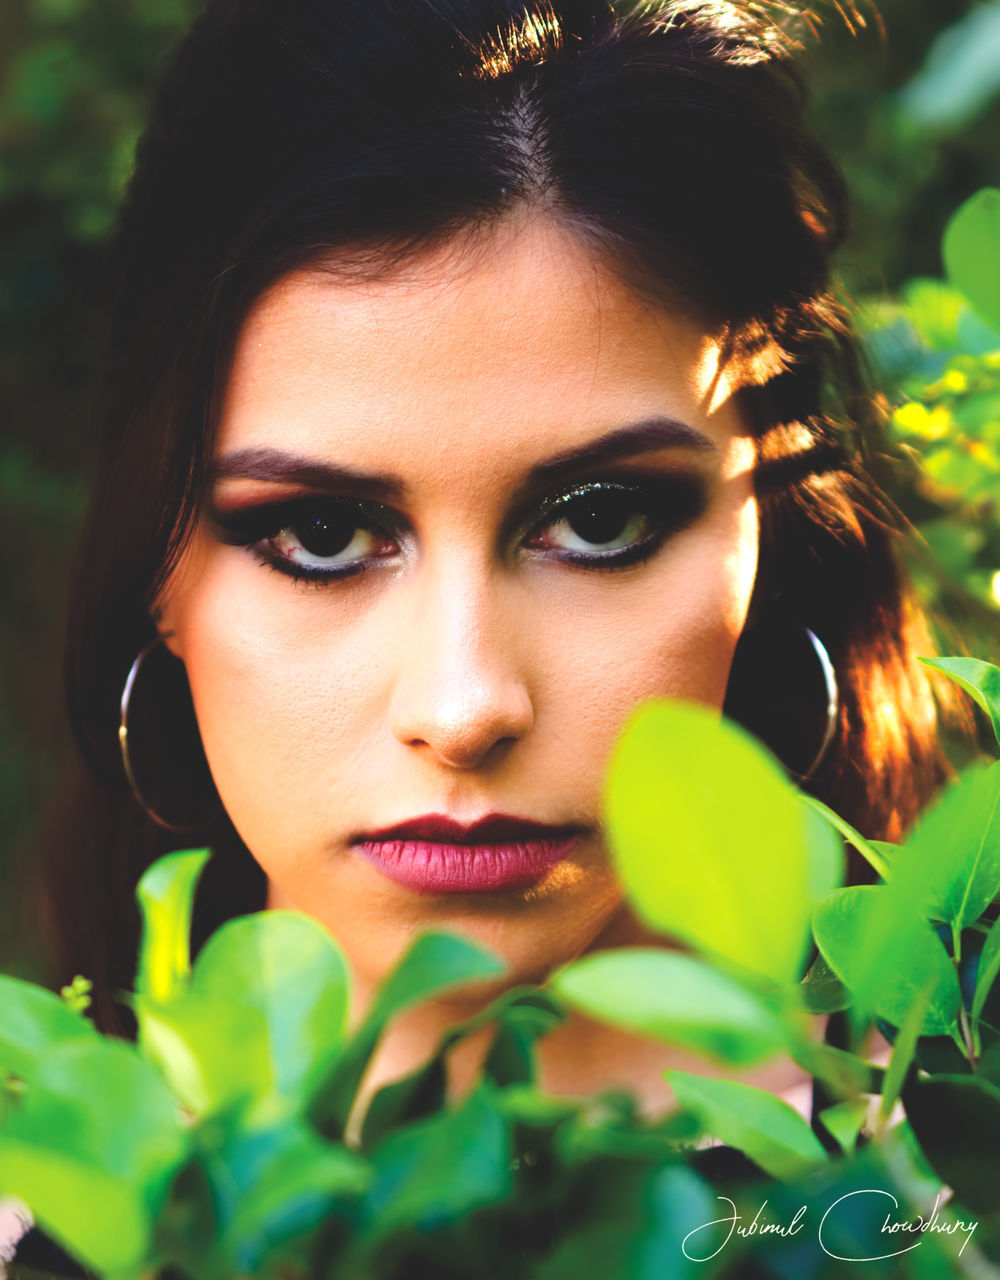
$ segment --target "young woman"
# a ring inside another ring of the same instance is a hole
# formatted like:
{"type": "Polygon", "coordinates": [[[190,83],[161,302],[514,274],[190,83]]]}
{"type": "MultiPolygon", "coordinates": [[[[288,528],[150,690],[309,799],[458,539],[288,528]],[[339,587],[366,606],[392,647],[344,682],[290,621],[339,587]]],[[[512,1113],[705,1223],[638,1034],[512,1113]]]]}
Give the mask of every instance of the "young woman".
{"type": "MultiPolygon", "coordinates": [[[[158,852],[206,843],[216,851],[198,903],[200,937],[231,913],[293,905],[325,923],[350,959],[362,1003],[419,927],[457,927],[505,956],[511,982],[538,980],[575,954],[643,937],[617,886],[599,821],[603,770],[624,718],[643,699],[679,695],[730,712],[772,743],[809,788],[872,837],[897,838],[944,776],[931,693],[913,654],[928,646],[899,569],[897,528],[868,472],[877,436],[846,317],[830,291],[830,258],[844,234],[844,194],[833,166],[801,122],[802,97],[779,7],[579,0],[212,0],[173,60],[156,97],[121,220],[113,269],[116,299],[102,412],[102,461],[81,553],[68,662],[71,713],[87,767],[48,875],[52,931],[66,972],[91,976],[101,1024],[128,1029],[115,997],[135,971],[134,882],[158,852]],[[128,728],[123,759],[118,724],[126,684],[128,728]]],[[[577,1019],[545,1043],[544,1080],[569,1092],[622,1082],[659,1106],[663,1055],[577,1019]]],[[[401,1028],[381,1067],[393,1075],[423,1053],[455,1010],[436,1007],[401,1028]]]]}

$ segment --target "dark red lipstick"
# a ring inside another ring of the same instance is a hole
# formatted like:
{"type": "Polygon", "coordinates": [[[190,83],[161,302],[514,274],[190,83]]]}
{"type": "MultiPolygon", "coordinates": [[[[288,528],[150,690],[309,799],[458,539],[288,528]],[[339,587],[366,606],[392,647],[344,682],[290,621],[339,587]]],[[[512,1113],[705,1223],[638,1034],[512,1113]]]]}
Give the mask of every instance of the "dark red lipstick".
{"type": "Polygon", "coordinates": [[[557,862],[566,857],[584,828],[577,825],[554,826],[498,814],[490,814],[467,826],[442,815],[424,815],[393,826],[354,837],[352,843],[362,855],[390,879],[407,888],[426,893],[456,893],[483,892],[524,887],[540,880],[557,862]]]}

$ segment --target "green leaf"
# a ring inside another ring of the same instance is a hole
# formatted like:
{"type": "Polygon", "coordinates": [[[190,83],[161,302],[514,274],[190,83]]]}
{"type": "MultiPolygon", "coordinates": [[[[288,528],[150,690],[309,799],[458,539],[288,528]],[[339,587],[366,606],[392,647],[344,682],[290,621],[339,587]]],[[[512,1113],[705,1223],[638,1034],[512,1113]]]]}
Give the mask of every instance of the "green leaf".
{"type": "Polygon", "coordinates": [[[127,1272],[138,1267],[148,1250],[151,1225],[165,1199],[170,1179],[187,1151],[188,1137],[180,1122],[175,1103],[158,1074],[129,1045],[96,1037],[58,1045],[39,1062],[32,1083],[0,1136],[0,1189],[26,1201],[41,1224],[87,1263],[106,1273],[127,1272]]]}
{"type": "Polygon", "coordinates": [[[708,1224],[719,1216],[720,1203],[703,1180],[683,1165],[668,1165],[650,1170],[624,1169],[614,1182],[601,1188],[600,1212],[584,1217],[558,1240],[555,1247],[531,1273],[532,1280],[682,1280],[705,1273],[704,1264],[699,1261],[700,1229],[691,1224],[708,1224]]]}
{"type": "Polygon", "coordinates": [[[158,1002],[166,1002],[185,988],[190,969],[189,935],[195,889],[210,852],[206,849],[177,852],[158,859],[143,875],[137,887],[137,899],[143,916],[143,930],[135,989],[158,1002]]]}
{"type": "Polygon", "coordinates": [[[191,995],[208,1003],[237,1005],[258,1011],[263,1017],[266,1048],[276,1089],[286,1097],[306,1099],[342,1049],[346,1032],[350,979],[345,959],[326,929],[309,917],[295,912],[274,910],[230,920],[213,934],[199,955],[191,981],[191,995]]]}
{"type": "Polygon", "coordinates": [[[944,1075],[914,1079],[903,1092],[903,1099],[909,1121],[926,1158],[940,1178],[954,1190],[958,1199],[975,1213],[994,1214],[997,1206],[997,1176],[1000,1157],[1000,1089],[981,1078],[971,1075],[944,1075]]]}
{"type": "Polygon", "coordinates": [[[1000,189],[984,188],[967,200],[951,218],[945,231],[943,245],[944,259],[950,279],[964,294],[977,313],[991,326],[1000,328],[1000,189]]]}
{"type": "Polygon", "coordinates": [[[567,1018],[565,1010],[558,1014],[554,1011],[522,1005],[509,1009],[499,1021],[489,1050],[483,1064],[483,1076],[502,1086],[532,1082],[537,1077],[535,1042],[567,1018]]]}
{"type": "Polygon", "coordinates": [[[845,1155],[849,1155],[855,1150],[859,1134],[867,1114],[869,1104],[867,1099],[849,1099],[833,1105],[820,1112],[819,1117],[826,1129],[836,1141],[845,1155]]]}
{"type": "MultiPolygon", "coordinates": [[[[811,905],[817,903],[843,884],[845,869],[843,849],[840,840],[832,837],[829,825],[824,816],[806,804],[804,817],[807,846],[808,894],[811,905]]],[[[800,802],[808,797],[799,791],[797,798],[800,802]]]]}
{"type": "Polygon", "coordinates": [[[443,932],[429,931],[419,935],[378,991],[365,1021],[382,1027],[392,1017],[405,1009],[448,990],[502,976],[507,966],[497,955],[481,945],[459,935],[443,932]]]}
{"type": "Polygon", "coordinates": [[[973,1018],[979,1020],[987,998],[1000,972],[1000,920],[993,922],[980,954],[972,1010],[973,1018]]]}
{"type": "Polygon", "coordinates": [[[369,1010],[321,1087],[310,1108],[311,1121],[326,1138],[339,1139],[343,1134],[360,1082],[372,1053],[388,1021],[407,1008],[442,992],[502,976],[507,966],[495,954],[463,937],[450,933],[427,931],[418,936],[376,994],[369,1010]]]}
{"type": "Polygon", "coordinates": [[[803,1041],[792,1050],[793,1060],[811,1075],[825,1084],[833,1094],[845,1100],[856,1097],[860,1093],[880,1093],[885,1072],[881,1068],[847,1051],[822,1042],[803,1041]]]}
{"type": "Polygon", "coordinates": [[[68,1252],[89,1267],[105,1275],[139,1275],[151,1247],[151,1216],[142,1196],[130,1182],[101,1168],[50,1148],[11,1138],[0,1132],[0,1192],[15,1195],[30,1206],[36,1222],[68,1252]]]}
{"type": "Polygon", "coordinates": [[[162,1180],[181,1155],[187,1142],[175,1101],[157,1072],[124,1042],[96,1037],[56,1046],[39,1065],[34,1081],[7,1125],[11,1137],[62,1152],[145,1186],[153,1204],[162,1189],[162,1180]]]}
{"type": "Polygon", "coordinates": [[[956,130],[968,124],[985,109],[1000,89],[1000,64],[996,52],[1000,39],[1000,12],[994,4],[979,4],[939,32],[935,37],[922,68],[901,91],[900,100],[904,111],[917,125],[927,128],[956,130]]]}
{"type": "Polygon", "coordinates": [[[210,1254],[193,1259],[199,1275],[204,1268],[223,1279],[237,1275],[258,1275],[282,1260],[285,1249],[295,1249],[329,1215],[334,1197],[359,1197],[371,1183],[372,1171],[366,1161],[354,1152],[324,1142],[302,1121],[287,1116],[266,1124],[238,1123],[221,1133],[211,1124],[198,1135],[201,1149],[197,1158],[210,1187],[214,1218],[213,1242],[210,1254]]]}
{"type": "Polygon", "coordinates": [[[890,872],[889,864],[880,852],[878,843],[867,840],[834,811],[813,796],[803,794],[799,797],[805,805],[823,818],[861,854],[881,878],[888,879],[890,872]]]}
{"type": "Polygon", "coordinates": [[[56,1046],[69,1041],[93,1039],[97,1036],[92,1025],[69,1008],[63,1000],[41,987],[15,978],[0,975],[0,1066],[24,1081],[30,1082],[40,1061],[56,1046]]]}
{"type": "Polygon", "coordinates": [[[850,993],[820,953],[816,957],[801,985],[801,989],[806,1009],[812,1014],[829,1014],[847,1008],[851,1002],[850,993]]]}
{"type": "Polygon", "coordinates": [[[903,290],[907,313],[926,344],[935,349],[954,350],[958,343],[957,329],[959,316],[965,301],[961,293],[938,280],[918,277],[908,282],[903,290]]]}
{"type": "Polygon", "coordinates": [[[893,1045],[892,1053],[884,1080],[879,1109],[879,1114],[883,1123],[887,1121],[898,1098],[915,1055],[918,1041],[925,1019],[926,1012],[934,993],[933,985],[929,984],[916,997],[899,1027],[893,1045]]]}
{"type": "Polygon", "coordinates": [[[755,1063],[785,1047],[787,1036],[779,1019],[762,1000],[735,980],[689,955],[664,949],[638,947],[599,952],[587,956],[562,969],[550,982],[557,995],[589,1016],[641,1034],[704,1053],[718,1061],[740,1065],[755,1063]]]}
{"type": "Polygon", "coordinates": [[[665,1075],[682,1106],[696,1115],[707,1131],[724,1142],[741,1150],[767,1173],[778,1179],[793,1180],[805,1176],[828,1159],[818,1138],[803,1118],[786,1103],[771,1093],[740,1082],[703,1077],[669,1069],[665,1075]]]}
{"type": "Polygon", "coordinates": [[[1000,762],[985,766],[976,766],[963,772],[922,816],[905,843],[905,864],[924,885],[925,908],[951,925],[956,938],[966,926],[975,922],[1000,890],[1000,762]]]}
{"type": "Polygon", "coordinates": [[[814,859],[825,867],[830,857],[816,852],[817,831],[779,765],[754,739],[701,704],[654,702],[641,707],[631,717],[611,761],[605,796],[608,833],[622,880],[639,914],[648,924],[701,950],[784,984],[800,976],[807,940],[812,885],[824,875],[813,870],[814,859]]]}
{"type": "Polygon", "coordinates": [[[966,306],[959,317],[958,335],[960,347],[965,351],[975,355],[983,355],[1000,350],[1000,326],[991,326],[981,319],[970,307],[966,306]]]}
{"type": "Polygon", "coordinates": [[[276,1083],[268,1025],[261,1011],[245,1005],[187,994],[161,1006],[141,996],[132,1001],[139,1021],[142,1052],[157,1066],[175,1094],[196,1116],[203,1117],[238,1102],[265,1096],[273,1091],[276,1083]]]}
{"type": "Polygon", "coordinates": [[[369,1228],[380,1236],[406,1225],[425,1231],[438,1229],[483,1205],[501,1203],[512,1191],[512,1148],[508,1124],[487,1090],[480,1086],[456,1107],[394,1133],[380,1144],[373,1157],[377,1178],[364,1209],[369,1228]]]}
{"type": "Polygon", "coordinates": [[[919,661],[928,667],[943,672],[968,693],[987,714],[998,743],[1000,745],[1000,667],[984,661],[961,657],[928,658],[920,657],[919,661]]]}
{"type": "Polygon", "coordinates": [[[960,995],[956,971],[934,930],[913,910],[899,911],[899,898],[884,886],[856,886],[835,891],[816,911],[814,919],[815,939],[829,965],[851,991],[854,1001],[864,1013],[875,1013],[899,1027],[905,1022],[907,1011],[926,987],[932,991],[921,1027],[928,1034],[949,1032],[957,1017],[960,995]]]}
{"type": "Polygon", "coordinates": [[[361,1149],[368,1152],[395,1129],[436,1114],[444,1107],[447,1089],[447,1065],[443,1054],[437,1053],[409,1074],[382,1087],[373,1097],[365,1113],[361,1135],[361,1149]]]}

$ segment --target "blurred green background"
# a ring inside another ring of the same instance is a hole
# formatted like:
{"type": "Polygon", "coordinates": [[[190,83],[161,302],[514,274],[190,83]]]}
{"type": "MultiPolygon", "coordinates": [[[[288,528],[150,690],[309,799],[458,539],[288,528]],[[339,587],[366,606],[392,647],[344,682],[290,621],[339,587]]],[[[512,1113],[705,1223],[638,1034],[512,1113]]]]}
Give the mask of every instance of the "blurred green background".
{"type": "MultiPolygon", "coordinates": [[[[98,350],[102,256],[152,83],[173,42],[198,7],[197,0],[0,0],[0,515],[5,556],[0,561],[0,968],[32,974],[38,962],[33,923],[22,894],[38,820],[51,807],[67,742],[60,688],[62,613],[92,452],[90,398],[98,350]]],[[[877,384],[899,412],[895,415],[896,450],[882,480],[927,538],[913,565],[926,600],[979,657],[995,655],[1000,559],[1000,370],[988,361],[1000,338],[952,289],[928,283],[942,277],[941,234],[955,208],[981,187],[1000,186],[1000,0],[883,0],[879,7],[846,14],[826,2],[819,37],[804,57],[814,123],[844,168],[856,202],[853,232],[841,259],[842,284],[868,331],[877,384]]]]}

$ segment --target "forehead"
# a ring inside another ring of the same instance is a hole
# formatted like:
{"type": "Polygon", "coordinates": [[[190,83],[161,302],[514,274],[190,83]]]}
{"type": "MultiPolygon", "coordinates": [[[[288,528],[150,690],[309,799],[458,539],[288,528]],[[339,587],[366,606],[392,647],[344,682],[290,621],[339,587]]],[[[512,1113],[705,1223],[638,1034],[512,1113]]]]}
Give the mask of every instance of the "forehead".
{"type": "Polygon", "coordinates": [[[650,305],[622,283],[614,271],[565,230],[542,216],[508,222],[481,236],[465,235],[372,279],[352,277],[335,258],[322,267],[285,276],[254,305],[238,338],[215,453],[262,446],[375,467],[393,461],[492,471],[537,460],[629,422],[666,414],[690,422],[725,447],[742,429],[726,399],[729,391],[716,342],[689,317],[650,305]]]}

